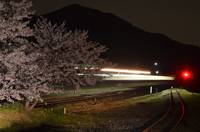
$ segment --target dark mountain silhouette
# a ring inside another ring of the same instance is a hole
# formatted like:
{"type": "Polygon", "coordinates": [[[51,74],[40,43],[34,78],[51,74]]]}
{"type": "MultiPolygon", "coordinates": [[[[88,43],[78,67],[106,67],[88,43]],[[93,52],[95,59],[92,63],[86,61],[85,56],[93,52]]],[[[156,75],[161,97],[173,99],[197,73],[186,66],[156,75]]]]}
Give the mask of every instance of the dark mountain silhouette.
{"type": "Polygon", "coordinates": [[[172,40],[166,36],[162,34],[156,33],[150,33],[142,30],[134,26],[122,19],[112,14],[108,13],[104,13],[95,9],[88,8],[81,6],[75,4],[68,6],[56,11],[46,14],[47,15],[42,15],[53,23],[61,23],[66,20],[66,26],[68,30],[73,30],[77,29],[84,30],[89,30],[89,40],[98,42],[102,45],[106,45],[109,49],[108,51],[102,54],[102,58],[107,58],[113,62],[118,63],[118,67],[123,67],[135,69],[157,69],[153,66],[154,62],[158,62],[157,70],[158,68],[162,73],[169,74],[177,72],[177,70],[180,70],[186,67],[197,70],[200,65],[200,47],[185,44],[172,40]]]}

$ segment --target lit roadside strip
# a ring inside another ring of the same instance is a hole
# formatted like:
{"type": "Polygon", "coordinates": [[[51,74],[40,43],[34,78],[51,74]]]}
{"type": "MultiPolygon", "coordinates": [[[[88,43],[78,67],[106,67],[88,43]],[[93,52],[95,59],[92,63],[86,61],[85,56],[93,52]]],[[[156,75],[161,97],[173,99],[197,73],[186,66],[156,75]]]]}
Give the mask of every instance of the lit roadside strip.
{"type": "Polygon", "coordinates": [[[111,80],[115,81],[114,80],[118,81],[123,80],[175,80],[175,78],[171,76],[167,76],[151,75],[136,75],[132,74],[134,75],[128,74],[111,74],[111,76],[107,77],[109,76],[104,76],[106,77],[102,79],[105,80],[111,80]]]}
{"type": "MultiPolygon", "coordinates": [[[[103,80],[107,81],[111,80],[109,81],[121,81],[119,80],[123,81],[140,80],[175,80],[175,77],[171,76],[167,76],[151,75],[143,75],[127,74],[109,74],[111,75],[105,74],[95,74],[93,75],[104,77],[103,80]]],[[[87,74],[78,73],[78,75],[85,75],[87,74]]]]}

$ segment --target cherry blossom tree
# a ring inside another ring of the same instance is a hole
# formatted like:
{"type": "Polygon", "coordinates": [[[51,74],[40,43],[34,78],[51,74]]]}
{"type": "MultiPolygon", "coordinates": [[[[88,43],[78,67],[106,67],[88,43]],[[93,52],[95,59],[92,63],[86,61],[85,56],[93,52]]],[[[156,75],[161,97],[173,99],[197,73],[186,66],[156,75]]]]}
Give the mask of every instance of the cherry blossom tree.
{"type": "MultiPolygon", "coordinates": [[[[14,100],[23,100],[24,98],[27,100],[40,99],[39,95],[33,93],[32,91],[35,91],[34,86],[31,82],[34,81],[31,73],[35,72],[38,66],[33,63],[36,59],[39,54],[35,53],[27,55],[26,56],[25,51],[31,46],[29,42],[26,38],[32,36],[33,36],[33,30],[27,26],[29,24],[31,17],[34,13],[34,11],[31,11],[30,8],[32,6],[32,2],[25,0],[20,2],[16,2],[12,1],[8,2],[0,1],[0,64],[1,68],[0,79],[1,86],[0,93],[0,99],[3,100],[5,99],[10,102],[14,102],[14,100]]],[[[27,108],[28,111],[28,107],[27,108]]]]}
{"type": "Polygon", "coordinates": [[[56,92],[51,86],[46,86],[48,85],[47,83],[43,83],[44,78],[41,78],[41,72],[36,62],[37,60],[41,55],[38,53],[31,53],[27,55],[25,53],[27,46],[25,45],[15,49],[11,53],[7,54],[0,54],[1,67],[3,67],[5,71],[0,74],[0,80],[2,87],[0,91],[0,98],[1,100],[5,99],[10,102],[14,102],[16,100],[26,100],[25,103],[25,108],[26,108],[28,112],[32,109],[37,102],[39,99],[39,101],[43,101],[41,98],[42,94],[56,92]],[[31,105],[30,107],[30,102],[35,102],[31,105]]]}
{"type": "Polygon", "coordinates": [[[34,31],[36,40],[37,40],[38,44],[34,44],[36,48],[40,50],[37,52],[43,54],[40,64],[40,69],[44,69],[47,74],[45,75],[51,78],[50,82],[54,82],[58,83],[59,82],[66,81],[70,85],[74,85],[78,90],[80,87],[80,85],[87,85],[85,84],[93,85],[97,81],[103,80],[102,78],[95,75],[99,73],[101,68],[111,66],[112,64],[104,59],[102,59],[99,57],[101,53],[105,52],[107,49],[106,47],[94,42],[87,41],[88,36],[87,35],[88,31],[81,31],[75,30],[74,32],[70,31],[67,31],[65,27],[65,23],[63,23],[59,26],[56,24],[52,25],[48,20],[41,17],[34,26],[35,27],[34,31]],[[94,66],[98,66],[98,68],[92,67],[88,68],[84,66],[80,66],[80,64],[85,64],[94,66]],[[82,73],[82,76],[81,76],[77,73],[82,73]]]}
{"type": "Polygon", "coordinates": [[[23,39],[26,37],[32,36],[33,34],[33,30],[29,29],[31,28],[26,25],[29,24],[29,20],[31,19],[31,15],[35,14],[34,13],[34,11],[31,11],[30,8],[32,5],[33,4],[29,1],[25,0],[22,1],[18,3],[13,1],[8,2],[10,3],[3,2],[5,1],[0,1],[0,43],[1,45],[0,50],[4,52],[4,53],[11,52],[12,52],[12,49],[28,43],[27,39],[23,39]]]}
{"type": "Polygon", "coordinates": [[[95,74],[100,73],[100,68],[111,66],[111,63],[99,57],[101,53],[107,50],[106,46],[102,46],[95,42],[87,41],[87,31],[83,31],[75,30],[74,32],[66,30],[64,22],[60,25],[55,24],[53,25],[46,19],[42,17],[36,22],[33,29],[27,26],[29,24],[31,17],[29,17],[35,13],[29,9],[32,5],[32,3],[26,0],[24,0],[18,3],[12,1],[8,3],[0,1],[0,21],[3,21],[0,24],[0,68],[1,66],[0,75],[0,81],[1,85],[0,92],[0,100],[6,100],[13,103],[16,100],[25,100],[25,107],[28,112],[35,106],[38,101],[42,101],[42,95],[51,93],[60,92],[62,91],[54,88],[52,84],[65,82],[69,85],[72,85],[79,90],[81,85],[93,85],[96,81],[100,81],[103,79],[95,74]],[[36,43],[30,42],[26,39],[32,35],[36,40],[36,43]],[[97,67],[87,67],[79,64],[85,64],[97,67]]]}

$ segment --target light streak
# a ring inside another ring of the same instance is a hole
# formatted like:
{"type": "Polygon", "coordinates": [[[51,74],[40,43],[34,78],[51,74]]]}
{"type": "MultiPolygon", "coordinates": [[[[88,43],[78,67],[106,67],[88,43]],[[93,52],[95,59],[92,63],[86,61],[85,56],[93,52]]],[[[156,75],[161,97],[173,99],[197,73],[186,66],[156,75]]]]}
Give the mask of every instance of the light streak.
{"type": "Polygon", "coordinates": [[[117,81],[122,80],[175,80],[175,78],[171,76],[167,76],[151,75],[137,75],[131,74],[133,75],[129,74],[112,74],[109,76],[104,76],[105,78],[102,79],[105,80],[117,80],[115,81],[119,80],[117,81]]]}
{"type": "MultiPolygon", "coordinates": [[[[108,80],[113,81],[124,81],[139,80],[175,80],[175,77],[171,76],[167,76],[153,75],[143,75],[127,74],[109,74],[111,75],[105,74],[94,74],[97,76],[105,77],[102,79],[106,81],[110,81],[108,80]]],[[[79,73],[76,75],[85,75],[87,74],[79,73]]]]}
{"type": "Polygon", "coordinates": [[[125,73],[131,73],[134,74],[132,73],[137,74],[150,74],[150,72],[148,71],[143,71],[129,70],[120,69],[116,69],[104,68],[106,69],[101,69],[101,71],[108,72],[112,72],[125,73]]]}

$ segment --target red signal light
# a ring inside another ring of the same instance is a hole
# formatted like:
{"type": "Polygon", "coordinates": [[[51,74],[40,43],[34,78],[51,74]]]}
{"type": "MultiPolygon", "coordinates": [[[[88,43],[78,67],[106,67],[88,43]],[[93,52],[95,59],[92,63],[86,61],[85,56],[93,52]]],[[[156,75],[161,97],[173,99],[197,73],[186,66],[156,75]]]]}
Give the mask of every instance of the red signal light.
{"type": "Polygon", "coordinates": [[[190,72],[183,72],[183,78],[188,79],[192,77],[190,76],[192,76],[190,72]]]}
{"type": "Polygon", "coordinates": [[[188,73],[185,73],[184,76],[187,77],[188,75],[188,73]]]}

